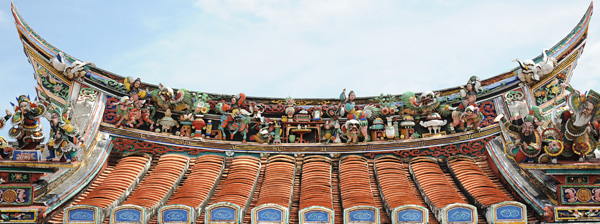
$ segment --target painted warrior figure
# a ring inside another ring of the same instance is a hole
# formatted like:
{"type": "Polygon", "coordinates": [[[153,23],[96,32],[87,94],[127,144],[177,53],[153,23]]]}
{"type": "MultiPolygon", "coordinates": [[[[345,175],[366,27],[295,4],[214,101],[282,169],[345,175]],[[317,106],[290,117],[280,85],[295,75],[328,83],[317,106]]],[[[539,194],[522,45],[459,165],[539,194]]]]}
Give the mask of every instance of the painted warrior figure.
{"type": "Polygon", "coordinates": [[[588,91],[587,95],[583,95],[578,91],[574,89],[569,85],[562,83],[561,87],[572,93],[567,96],[567,103],[572,111],[565,111],[560,115],[559,124],[563,138],[563,143],[564,149],[562,155],[569,158],[574,153],[580,155],[580,161],[584,160],[587,154],[591,152],[591,148],[589,132],[586,130],[591,126],[592,122],[600,117],[600,111],[598,108],[600,101],[600,94],[593,90],[588,91]]]}
{"type": "Polygon", "coordinates": [[[40,122],[40,118],[46,111],[46,106],[39,102],[30,100],[28,96],[22,95],[17,98],[17,106],[13,105],[16,113],[13,115],[7,110],[7,115],[5,118],[11,117],[11,123],[13,126],[9,131],[9,136],[12,138],[17,139],[19,149],[39,149],[40,145],[45,139],[44,132],[40,122]]]}
{"type": "Polygon", "coordinates": [[[242,93],[239,94],[232,96],[230,104],[223,102],[217,104],[216,108],[222,115],[220,120],[220,124],[219,129],[221,132],[221,140],[225,140],[225,129],[227,129],[230,134],[230,139],[233,139],[238,132],[242,134],[244,144],[246,141],[246,135],[248,131],[248,124],[250,124],[251,118],[251,113],[241,108],[245,103],[246,96],[242,93]]]}
{"type": "MultiPolygon", "coordinates": [[[[524,161],[533,162],[535,157],[539,155],[541,151],[543,142],[540,134],[537,130],[538,123],[539,123],[533,114],[533,111],[530,111],[530,114],[526,115],[523,119],[519,119],[519,117],[513,117],[510,122],[501,115],[502,121],[507,126],[508,130],[512,132],[512,135],[518,136],[516,142],[519,149],[519,153],[527,157],[524,161]]],[[[521,156],[516,160],[522,160],[521,156]]]]}
{"type": "Polygon", "coordinates": [[[49,119],[51,129],[50,134],[50,139],[47,144],[47,148],[49,149],[49,155],[45,160],[51,160],[57,157],[61,158],[63,154],[67,162],[71,162],[75,155],[78,149],[77,145],[79,140],[79,133],[78,129],[74,126],[70,124],[71,120],[71,112],[69,108],[63,113],[61,108],[54,108],[49,110],[49,119]]]}
{"type": "MultiPolygon", "coordinates": [[[[258,133],[255,135],[254,139],[259,143],[269,143],[274,140],[275,136],[276,136],[275,129],[275,122],[268,118],[263,117],[259,117],[261,121],[257,124],[258,133]]],[[[276,133],[279,134],[281,133],[276,133]]]]}

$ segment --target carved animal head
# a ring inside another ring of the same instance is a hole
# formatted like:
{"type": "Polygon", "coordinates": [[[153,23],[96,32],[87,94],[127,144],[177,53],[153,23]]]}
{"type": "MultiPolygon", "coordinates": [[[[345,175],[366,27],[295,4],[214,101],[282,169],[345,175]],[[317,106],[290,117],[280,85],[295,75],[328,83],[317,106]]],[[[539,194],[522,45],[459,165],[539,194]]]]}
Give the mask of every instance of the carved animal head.
{"type": "Polygon", "coordinates": [[[173,89],[169,87],[164,86],[161,84],[159,84],[159,87],[160,91],[158,94],[161,99],[166,102],[171,102],[169,101],[173,100],[174,92],[173,94],[173,89]]]}
{"type": "Polygon", "coordinates": [[[527,59],[522,62],[522,68],[525,70],[532,70],[535,66],[536,65],[533,60],[529,59],[527,59]]]}
{"type": "Polygon", "coordinates": [[[420,102],[422,106],[430,106],[435,104],[436,102],[437,104],[437,97],[435,93],[431,91],[427,91],[423,92],[420,98],[420,102]]]}

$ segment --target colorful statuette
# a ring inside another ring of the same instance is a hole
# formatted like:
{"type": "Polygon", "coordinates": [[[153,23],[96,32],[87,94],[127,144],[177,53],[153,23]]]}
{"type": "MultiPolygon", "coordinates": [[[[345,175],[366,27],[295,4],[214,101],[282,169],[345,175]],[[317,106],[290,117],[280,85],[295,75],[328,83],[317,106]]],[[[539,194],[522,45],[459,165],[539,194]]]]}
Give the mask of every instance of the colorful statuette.
{"type": "Polygon", "coordinates": [[[539,81],[546,75],[550,74],[554,68],[557,64],[557,60],[553,57],[547,56],[547,49],[542,51],[542,55],[543,57],[541,61],[537,63],[530,59],[522,61],[518,59],[512,60],[519,63],[520,69],[517,74],[518,78],[523,82],[530,84],[539,81]]]}
{"type": "Polygon", "coordinates": [[[79,148],[78,145],[79,139],[79,132],[76,126],[71,125],[72,115],[72,111],[69,107],[63,112],[61,108],[55,107],[48,111],[49,116],[46,118],[49,120],[51,129],[50,134],[50,138],[47,144],[47,147],[49,151],[49,155],[45,160],[52,160],[56,158],[61,158],[64,156],[66,162],[70,162],[76,157],[74,157],[79,148]]]}
{"type": "Polygon", "coordinates": [[[13,126],[9,131],[9,136],[17,140],[19,149],[39,149],[41,144],[45,139],[45,134],[40,122],[40,119],[47,110],[45,105],[39,102],[30,100],[29,96],[22,95],[17,98],[17,105],[14,106],[15,114],[13,115],[8,111],[7,116],[12,116],[11,123],[13,126]]]}
{"type": "Polygon", "coordinates": [[[561,86],[571,93],[567,97],[567,103],[571,110],[572,111],[564,111],[560,116],[558,121],[563,138],[564,151],[562,153],[563,156],[568,157],[574,153],[580,156],[580,161],[583,161],[588,153],[592,151],[590,136],[587,130],[591,126],[592,122],[600,118],[600,111],[598,107],[600,103],[600,94],[593,90],[589,90],[586,95],[583,95],[578,91],[566,84],[562,84],[561,86]]]}

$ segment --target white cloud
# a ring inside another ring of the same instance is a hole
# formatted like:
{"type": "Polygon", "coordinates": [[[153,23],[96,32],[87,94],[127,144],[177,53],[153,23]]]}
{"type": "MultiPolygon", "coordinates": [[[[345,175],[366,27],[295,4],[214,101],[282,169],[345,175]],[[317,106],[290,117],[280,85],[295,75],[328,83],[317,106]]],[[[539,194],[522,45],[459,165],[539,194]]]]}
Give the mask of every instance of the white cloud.
{"type": "Polygon", "coordinates": [[[133,51],[119,52],[111,67],[125,69],[126,74],[138,74],[145,81],[209,92],[231,94],[241,92],[254,96],[335,97],[342,88],[355,89],[360,96],[377,95],[382,92],[397,94],[408,90],[415,91],[445,88],[462,84],[472,75],[488,78],[516,67],[513,58],[527,59],[539,55],[542,49],[550,47],[568,33],[583,14],[587,5],[569,3],[537,5],[535,11],[523,3],[485,3],[471,4],[456,2],[452,4],[438,5],[439,9],[415,11],[413,3],[398,3],[394,1],[301,1],[292,3],[287,1],[232,1],[198,1],[195,5],[198,11],[195,17],[186,19],[191,23],[177,30],[164,30],[167,34],[133,51]],[[558,9],[561,13],[547,14],[558,9]],[[460,11],[450,10],[459,7],[460,11]]]}

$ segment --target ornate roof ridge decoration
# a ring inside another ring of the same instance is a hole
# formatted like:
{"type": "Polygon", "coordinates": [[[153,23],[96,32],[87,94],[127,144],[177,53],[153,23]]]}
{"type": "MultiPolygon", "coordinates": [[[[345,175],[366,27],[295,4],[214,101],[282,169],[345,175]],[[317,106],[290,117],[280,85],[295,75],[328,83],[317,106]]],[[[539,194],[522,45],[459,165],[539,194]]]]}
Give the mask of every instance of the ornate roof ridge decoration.
{"type": "MultiPolygon", "coordinates": [[[[590,5],[581,19],[568,35],[556,44],[548,49],[548,55],[554,57],[560,65],[566,57],[578,46],[584,44],[587,37],[587,33],[594,3],[590,3],[590,5]]],[[[39,35],[27,24],[19,13],[15,4],[11,2],[11,7],[13,16],[22,41],[34,48],[41,53],[49,60],[62,51],[46,41],[39,35]]],[[[485,99],[494,95],[493,92],[506,90],[508,87],[516,85],[519,82],[515,75],[520,68],[517,66],[504,73],[482,80],[481,83],[483,90],[479,95],[479,99],[485,99]]],[[[126,95],[122,82],[127,76],[121,76],[94,66],[85,66],[97,77],[85,78],[85,83],[95,83],[100,81],[113,83],[108,88],[113,95],[121,96],[126,95]]],[[[451,87],[437,91],[444,102],[453,103],[458,103],[460,87],[451,87]]],[[[321,105],[333,102],[337,103],[340,100],[333,98],[296,98],[296,105],[300,106],[311,105],[321,105]]],[[[265,104],[281,104],[285,103],[285,97],[280,98],[248,96],[247,100],[265,104]]],[[[355,101],[359,104],[367,104],[372,103],[377,96],[368,96],[366,97],[357,97],[355,101]]],[[[231,94],[211,93],[207,93],[212,99],[219,100],[231,98],[231,94]]],[[[63,52],[65,59],[69,62],[82,62],[69,54],[63,52]]],[[[144,83],[141,85],[150,89],[157,89],[159,85],[144,83]]],[[[542,58],[542,54],[531,60],[538,63],[542,58]]],[[[402,94],[396,94],[392,96],[400,97],[402,94]]]]}

